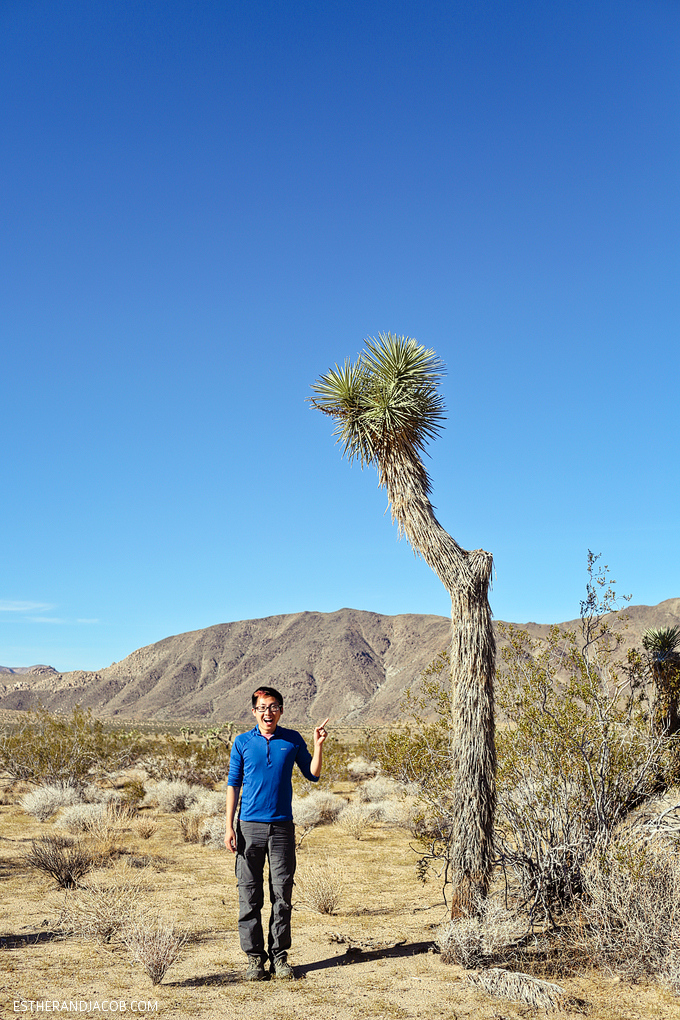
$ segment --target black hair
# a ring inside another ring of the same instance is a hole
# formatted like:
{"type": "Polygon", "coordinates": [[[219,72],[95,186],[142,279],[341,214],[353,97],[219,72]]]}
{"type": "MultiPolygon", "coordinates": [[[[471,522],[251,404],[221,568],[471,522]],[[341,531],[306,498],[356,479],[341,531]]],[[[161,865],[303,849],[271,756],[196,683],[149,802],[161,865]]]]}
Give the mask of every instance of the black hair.
{"type": "Polygon", "coordinates": [[[271,687],[264,686],[258,688],[252,695],[252,707],[255,708],[258,700],[258,696],[263,695],[276,698],[281,709],[283,709],[283,698],[279,691],[271,687]]]}

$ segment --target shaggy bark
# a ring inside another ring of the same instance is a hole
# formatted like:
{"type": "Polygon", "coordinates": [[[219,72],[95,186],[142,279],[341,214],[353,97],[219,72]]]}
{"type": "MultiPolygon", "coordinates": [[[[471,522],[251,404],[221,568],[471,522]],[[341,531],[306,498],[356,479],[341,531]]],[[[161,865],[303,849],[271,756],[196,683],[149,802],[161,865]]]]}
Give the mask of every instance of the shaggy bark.
{"type": "Polygon", "coordinates": [[[401,456],[380,460],[380,484],[386,488],[393,518],[412,546],[437,574],[449,592],[452,606],[451,673],[453,732],[452,751],[455,770],[453,778],[453,827],[451,848],[452,918],[476,913],[487,894],[493,858],[493,828],[496,797],[496,775],[494,699],[495,643],[488,594],[493,562],[491,554],[482,550],[464,551],[438,522],[428,496],[429,485],[424,466],[416,456],[401,456]]]}

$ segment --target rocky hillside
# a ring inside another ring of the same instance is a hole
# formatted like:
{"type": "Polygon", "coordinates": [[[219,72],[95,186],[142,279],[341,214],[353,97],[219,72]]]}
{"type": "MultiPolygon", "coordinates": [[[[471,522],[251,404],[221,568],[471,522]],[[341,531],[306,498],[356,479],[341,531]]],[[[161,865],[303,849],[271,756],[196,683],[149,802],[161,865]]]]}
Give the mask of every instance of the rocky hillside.
{"type": "Polygon", "coordinates": [[[46,676],[47,675],[58,676],[57,672],[52,666],[41,664],[37,664],[29,667],[14,667],[0,666],[0,674],[22,675],[29,674],[46,676]]]}
{"type": "MultiPolygon", "coordinates": [[[[449,620],[444,617],[410,614],[388,616],[345,608],[334,613],[308,612],[223,624],[171,637],[138,650],[120,662],[96,672],[2,674],[0,678],[0,710],[20,710],[41,702],[53,710],[68,711],[76,704],[90,707],[100,717],[146,720],[202,720],[208,723],[249,720],[250,693],[260,684],[279,688],[285,696],[285,722],[301,726],[328,716],[337,723],[354,724],[395,720],[402,692],[448,642],[449,620]]],[[[641,606],[628,607],[623,649],[639,644],[642,633],[649,626],[680,626],[680,599],[669,599],[655,607],[641,606]]],[[[532,623],[524,625],[536,639],[544,636],[549,627],[532,623]]],[[[562,625],[576,630],[578,620],[562,625]]]]}

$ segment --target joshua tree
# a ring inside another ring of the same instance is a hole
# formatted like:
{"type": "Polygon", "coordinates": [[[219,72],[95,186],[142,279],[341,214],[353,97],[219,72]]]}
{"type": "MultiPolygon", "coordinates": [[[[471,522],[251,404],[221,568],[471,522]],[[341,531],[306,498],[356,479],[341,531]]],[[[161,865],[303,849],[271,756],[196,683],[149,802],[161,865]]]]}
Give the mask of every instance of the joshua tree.
{"type": "Polygon", "coordinates": [[[680,720],[678,716],[678,696],[680,692],[680,671],[677,654],[675,650],[680,642],[680,627],[648,628],[642,636],[642,643],[649,656],[655,690],[653,715],[656,729],[659,733],[671,735],[680,729],[680,720]]]}
{"type": "Polygon", "coordinates": [[[376,465],[380,486],[386,489],[393,520],[416,552],[434,570],[450,594],[452,606],[451,675],[453,730],[453,827],[451,851],[453,893],[452,916],[476,912],[487,892],[493,856],[493,822],[496,796],[493,694],[495,647],[488,596],[493,556],[481,550],[466,551],[439,525],[429,499],[431,484],[421,458],[427,444],[442,428],[444,405],[437,388],[445,368],[432,350],[426,350],[413,339],[388,333],[368,341],[354,365],[347,359],[342,368],[337,365],[313,383],[312,405],[335,420],[335,434],[349,460],[359,459],[362,466],[376,465]]]}

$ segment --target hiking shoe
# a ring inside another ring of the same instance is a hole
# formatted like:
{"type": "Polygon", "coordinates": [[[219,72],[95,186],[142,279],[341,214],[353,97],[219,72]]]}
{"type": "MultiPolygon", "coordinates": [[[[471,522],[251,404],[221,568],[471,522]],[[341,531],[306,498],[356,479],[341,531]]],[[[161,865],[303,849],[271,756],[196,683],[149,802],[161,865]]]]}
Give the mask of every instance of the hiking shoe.
{"type": "Polygon", "coordinates": [[[248,956],[248,967],[246,971],[245,978],[246,981],[258,981],[265,980],[267,977],[264,966],[263,960],[258,956],[248,956]]]}
{"type": "Polygon", "coordinates": [[[270,974],[278,979],[291,980],[294,976],[294,972],[292,967],[287,961],[286,954],[275,958],[271,961],[270,974]]]}

